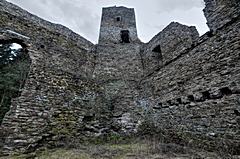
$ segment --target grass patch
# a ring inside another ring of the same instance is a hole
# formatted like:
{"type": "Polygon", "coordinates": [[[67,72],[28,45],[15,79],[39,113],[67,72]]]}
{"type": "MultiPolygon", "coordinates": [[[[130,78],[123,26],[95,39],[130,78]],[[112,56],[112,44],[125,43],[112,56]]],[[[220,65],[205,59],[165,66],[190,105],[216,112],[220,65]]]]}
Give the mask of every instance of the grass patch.
{"type": "Polygon", "coordinates": [[[31,154],[19,156],[15,156],[0,158],[1,159],[137,159],[135,158],[142,159],[157,159],[155,158],[163,159],[167,158],[171,159],[178,158],[207,158],[211,159],[220,158],[216,154],[204,151],[191,149],[174,144],[165,144],[148,140],[137,140],[131,143],[119,144],[108,143],[96,145],[92,144],[85,145],[81,145],[77,148],[73,149],[56,149],[50,150],[48,149],[39,151],[31,154]]]}
{"type": "Polygon", "coordinates": [[[37,158],[40,159],[90,159],[91,157],[90,155],[81,151],[76,150],[72,150],[58,149],[59,150],[49,151],[48,150],[41,153],[37,155],[37,158]]]}

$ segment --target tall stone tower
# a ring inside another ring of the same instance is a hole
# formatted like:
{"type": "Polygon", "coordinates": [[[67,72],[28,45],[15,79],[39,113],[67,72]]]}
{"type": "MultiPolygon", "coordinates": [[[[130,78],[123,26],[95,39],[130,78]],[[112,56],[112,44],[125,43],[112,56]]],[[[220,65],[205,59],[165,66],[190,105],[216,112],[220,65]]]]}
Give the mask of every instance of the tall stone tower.
{"type": "Polygon", "coordinates": [[[114,6],[114,7],[103,8],[102,11],[102,16],[101,23],[99,40],[99,44],[107,44],[116,43],[114,44],[123,43],[133,43],[137,41],[138,41],[137,31],[136,26],[135,13],[133,8],[119,7],[114,6]]]}

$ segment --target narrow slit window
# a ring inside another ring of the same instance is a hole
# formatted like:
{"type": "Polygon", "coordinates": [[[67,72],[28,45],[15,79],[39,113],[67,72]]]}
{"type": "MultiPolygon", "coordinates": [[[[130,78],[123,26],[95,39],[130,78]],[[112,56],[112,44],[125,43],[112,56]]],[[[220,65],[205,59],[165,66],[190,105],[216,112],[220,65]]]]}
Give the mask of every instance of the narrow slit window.
{"type": "Polygon", "coordinates": [[[117,18],[116,16],[116,21],[119,22],[121,21],[121,17],[119,15],[117,18]]]}

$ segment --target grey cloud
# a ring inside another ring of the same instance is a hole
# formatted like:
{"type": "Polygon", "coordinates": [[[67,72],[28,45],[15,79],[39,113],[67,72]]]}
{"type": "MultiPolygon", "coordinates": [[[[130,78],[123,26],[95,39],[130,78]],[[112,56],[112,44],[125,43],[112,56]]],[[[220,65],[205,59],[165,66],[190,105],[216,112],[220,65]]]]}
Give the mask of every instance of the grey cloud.
{"type": "Polygon", "coordinates": [[[98,20],[100,17],[100,15],[95,15],[90,9],[85,6],[79,5],[73,5],[72,3],[65,1],[61,0],[58,5],[61,12],[61,22],[63,23],[72,29],[84,36],[86,36],[92,41],[96,41],[96,39],[98,32],[98,20]]]}
{"type": "Polygon", "coordinates": [[[200,0],[161,0],[157,3],[159,3],[159,12],[163,12],[165,11],[170,12],[174,10],[189,10],[195,7],[198,8],[203,8],[204,4],[204,2],[200,0]]]}
{"type": "Polygon", "coordinates": [[[26,9],[31,12],[47,20],[49,20],[53,22],[62,24],[68,27],[83,36],[92,41],[96,41],[96,39],[98,35],[98,19],[100,19],[100,15],[97,15],[93,13],[90,9],[85,6],[81,5],[81,3],[77,3],[73,1],[60,0],[54,1],[56,0],[41,0],[37,1],[27,0],[22,1],[14,0],[10,0],[10,1],[15,3],[26,9]]]}
{"type": "Polygon", "coordinates": [[[99,32],[101,11],[102,7],[118,5],[116,6],[123,6],[132,7],[136,9],[137,15],[137,19],[138,33],[141,40],[146,41],[150,40],[153,36],[161,30],[168,24],[172,21],[187,22],[185,24],[196,25],[200,28],[201,32],[207,31],[205,21],[201,10],[203,9],[204,5],[203,0],[8,0],[22,7],[30,12],[39,16],[45,19],[55,23],[59,23],[68,27],[74,31],[78,33],[89,40],[93,42],[97,42],[99,32]],[[189,23],[193,18],[191,17],[199,17],[200,20],[189,23]],[[193,8],[199,10],[199,12],[193,12],[193,8]],[[197,14],[193,16],[192,14],[197,14]],[[183,21],[182,19],[186,19],[183,21]]]}

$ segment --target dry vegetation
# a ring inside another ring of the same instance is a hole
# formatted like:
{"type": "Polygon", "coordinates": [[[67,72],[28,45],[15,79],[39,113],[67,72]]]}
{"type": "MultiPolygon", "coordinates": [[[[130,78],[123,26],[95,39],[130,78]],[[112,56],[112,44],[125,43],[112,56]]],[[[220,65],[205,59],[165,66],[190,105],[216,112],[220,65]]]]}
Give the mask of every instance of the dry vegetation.
{"type": "MultiPolygon", "coordinates": [[[[83,145],[76,149],[60,149],[44,150],[40,150],[37,152],[30,154],[18,156],[4,157],[0,159],[26,159],[24,158],[31,159],[205,159],[230,158],[228,157],[219,157],[217,154],[200,150],[192,149],[174,144],[163,144],[155,142],[145,141],[140,141],[132,143],[124,144],[111,144],[89,145],[83,145]]],[[[239,157],[235,157],[236,159],[239,157]]]]}

